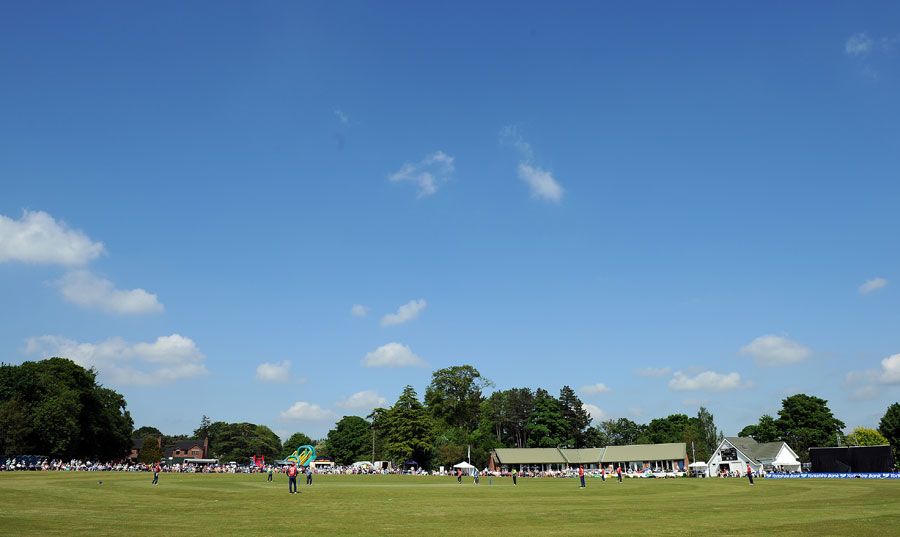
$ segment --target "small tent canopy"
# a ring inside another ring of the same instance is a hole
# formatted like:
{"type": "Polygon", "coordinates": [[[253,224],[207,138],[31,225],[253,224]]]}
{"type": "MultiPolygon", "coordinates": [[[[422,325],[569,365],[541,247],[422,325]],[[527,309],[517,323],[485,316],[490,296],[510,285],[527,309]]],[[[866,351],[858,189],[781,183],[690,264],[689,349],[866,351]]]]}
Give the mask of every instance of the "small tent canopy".
{"type": "Polygon", "coordinates": [[[352,464],[353,467],[372,467],[374,466],[371,462],[367,461],[357,461],[352,464]]]}
{"type": "Polygon", "coordinates": [[[475,467],[467,462],[463,461],[453,466],[455,468],[457,468],[463,471],[468,475],[473,475],[474,469],[475,471],[475,467]]]}
{"type": "Polygon", "coordinates": [[[706,462],[696,462],[692,463],[688,466],[691,468],[696,468],[698,469],[705,468],[708,466],[706,462]]]}

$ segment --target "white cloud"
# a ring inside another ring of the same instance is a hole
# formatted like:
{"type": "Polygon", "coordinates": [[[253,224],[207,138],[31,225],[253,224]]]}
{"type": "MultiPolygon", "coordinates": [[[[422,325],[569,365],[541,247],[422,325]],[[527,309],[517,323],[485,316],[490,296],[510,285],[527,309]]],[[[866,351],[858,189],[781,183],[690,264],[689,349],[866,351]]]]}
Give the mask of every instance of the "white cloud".
{"type": "Polygon", "coordinates": [[[885,385],[900,385],[900,353],[883,358],[880,363],[880,368],[876,369],[872,368],[860,371],[852,371],[847,374],[845,379],[847,386],[851,391],[850,398],[854,400],[869,400],[880,396],[885,385]]]}
{"type": "Polygon", "coordinates": [[[717,373],[713,371],[704,371],[693,377],[689,377],[680,371],[676,371],[673,377],[668,384],[669,388],[676,391],[693,391],[697,390],[714,391],[722,391],[733,390],[741,387],[741,378],[739,374],[735,372],[724,374],[717,373]]]}
{"type": "Polygon", "coordinates": [[[513,148],[519,153],[520,161],[518,167],[518,177],[529,187],[532,197],[546,201],[557,203],[561,201],[564,194],[564,189],[551,172],[543,169],[533,164],[534,158],[534,152],[531,145],[522,137],[518,126],[513,125],[502,128],[500,134],[500,143],[513,148]]]}
{"type": "Polygon", "coordinates": [[[599,407],[595,405],[588,403],[584,403],[583,407],[590,415],[594,423],[598,423],[606,418],[607,416],[606,412],[599,407]]]}
{"type": "Polygon", "coordinates": [[[256,379],[265,382],[287,382],[291,380],[290,377],[291,361],[286,360],[276,363],[264,362],[258,365],[256,369],[256,379]]]}
{"type": "Polygon", "coordinates": [[[158,313],[164,311],[164,306],[158,301],[157,296],[142,289],[122,290],[116,289],[111,281],[99,277],[86,270],[75,270],[67,273],[59,280],[54,283],[61,293],[65,300],[88,309],[98,309],[112,313],[125,314],[135,314],[158,313]]]}
{"type": "Polygon", "coordinates": [[[367,367],[395,367],[418,366],[426,365],[424,360],[412,352],[408,346],[399,343],[393,342],[382,346],[373,351],[366,354],[362,361],[363,365],[367,367]]]}
{"type": "Polygon", "coordinates": [[[373,390],[366,390],[357,392],[337,403],[337,406],[345,409],[352,410],[371,409],[384,406],[388,403],[386,399],[373,390]]]}
{"type": "Polygon", "coordinates": [[[413,300],[399,307],[395,313],[385,315],[381,321],[382,326],[391,326],[405,323],[418,317],[421,312],[427,307],[427,302],[423,299],[413,300]]]}
{"type": "Polygon", "coordinates": [[[58,356],[68,358],[85,367],[93,367],[110,382],[117,384],[153,385],[206,375],[208,371],[203,362],[205,358],[192,339],[177,334],[162,336],[151,343],[142,342],[130,344],[120,338],[111,338],[98,343],[82,343],[57,336],[48,335],[30,338],[26,342],[25,354],[37,355],[43,358],[58,356]]]}
{"type": "Polygon", "coordinates": [[[590,385],[582,386],[580,391],[587,394],[599,394],[608,392],[611,390],[603,383],[598,383],[590,385]]]}
{"type": "Polygon", "coordinates": [[[639,376],[646,377],[661,377],[668,376],[671,372],[671,368],[667,367],[662,367],[658,368],[652,367],[647,367],[636,370],[636,372],[639,376]]]}
{"type": "Polygon", "coordinates": [[[320,421],[330,419],[334,417],[333,413],[317,405],[302,401],[298,401],[286,410],[280,413],[280,417],[285,420],[310,421],[320,421]]]}
{"type": "Polygon", "coordinates": [[[418,197],[426,197],[436,193],[440,185],[449,180],[454,170],[454,158],[441,151],[436,151],[417,163],[406,163],[397,171],[389,175],[388,179],[392,182],[409,182],[418,186],[418,197]]]}
{"type": "Polygon", "coordinates": [[[878,277],[865,281],[858,289],[860,294],[868,294],[877,290],[884,288],[888,283],[888,279],[878,277]]]}
{"type": "Polygon", "coordinates": [[[878,379],[881,383],[888,384],[900,384],[900,353],[898,353],[883,359],[881,362],[881,370],[878,379]]]}
{"type": "Polygon", "coordinates": [[[335,116],[341,123],[345,125],[349,123],[349,116],[345,113],[339,108],[335,108],[334,110],[334,114],[335,116]]]}
{"type": "Polygon", "coordinates": [[[759,336],[740,350],[741,353],[752,355],[759,366],[779,366],[793,364],[804,360],[811,354],[811,350],[797,342],[780,336],[771,335],[759,336]]]}
{"type": "Polygon", "coordinates": [[[103,254],[105,250],[103,243],[93,241],[81,231],[70,229],[63,221],[58,221],[48,214],[40,211],[24,211],[22,218],[16,221],[0,214],[0,263],[8,261],[43,264],[59,264],[69,266],[81,266],[103,254]]]}
{"type": "Polygon", "coordinates": [[[351,314],[355,317],[365,317],[369,314],[369,309],[365,306],[358,304],[354,304],[351,309],[351,314]]]}
{"type": "Polygon", "coordinates": [[[873,40],[864,32],[852,36],[845,41],[845,54],[852,56],[863,56],[867,54],[872,50],[873,40]]]}
{"type": "Polygon", "coordinates": [[[534,160],[534,153],[531,146],[523,137],[518,126],[514,125],[510,125],[501,129],[500,136],[500,140],[501,144],[509,146],[515,149],[519,154],[522,160],[529,162],[534,160]]]}
{"type": "Polygon", "coordinates": [[[564,193],[563,189],[553,176],[552,173],[526,163],[520,163],[518,169],[519,178],[528,185],[531,192],[532,197],[556,203],[560,202],[564,193]]]}

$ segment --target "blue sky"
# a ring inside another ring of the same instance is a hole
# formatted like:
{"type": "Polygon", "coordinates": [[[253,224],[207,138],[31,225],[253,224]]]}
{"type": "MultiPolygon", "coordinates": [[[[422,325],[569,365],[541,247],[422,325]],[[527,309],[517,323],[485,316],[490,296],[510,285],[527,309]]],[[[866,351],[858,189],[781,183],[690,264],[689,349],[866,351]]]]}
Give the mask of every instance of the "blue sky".
{"type": "Polygon", "coordinates": [[[647,419],[708,406],[727,435],[779,408],[783,397],[800,391],[824,397],[847,426],[873,426],[900,390],[900,5],[890,2],[614,5],[357,3],[93,3],[10,6],[0,23],[0,238],[1,356],[11,363],[62,353],[98,368],[102,381],[125,394],[137,425],[154,425],[169,433],[191,432],[204,413],[217,420],[262,422],[283,435],[299,430],[321,437],[342,414],[366,414],[374,404],[391,403],[407,383],[423,393],[434,368],[471,363],[500,388],[573,385],[596,416],[647,419]]]}

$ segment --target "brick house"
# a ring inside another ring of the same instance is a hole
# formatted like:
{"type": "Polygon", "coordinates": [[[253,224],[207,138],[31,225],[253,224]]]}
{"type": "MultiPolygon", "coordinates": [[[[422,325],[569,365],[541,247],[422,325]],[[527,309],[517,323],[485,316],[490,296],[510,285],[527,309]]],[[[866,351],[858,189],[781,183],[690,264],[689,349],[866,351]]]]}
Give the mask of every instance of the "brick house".
{"type": "Polygon", "coordinates": [[[208,437],[202,440],[194,439],[189,439],[176,442],[174,446],[166,450],[165,457],[172,459],[184,459],[188,458],[197,459],[203,459],[207,458],[208,450],[208,437]]]}

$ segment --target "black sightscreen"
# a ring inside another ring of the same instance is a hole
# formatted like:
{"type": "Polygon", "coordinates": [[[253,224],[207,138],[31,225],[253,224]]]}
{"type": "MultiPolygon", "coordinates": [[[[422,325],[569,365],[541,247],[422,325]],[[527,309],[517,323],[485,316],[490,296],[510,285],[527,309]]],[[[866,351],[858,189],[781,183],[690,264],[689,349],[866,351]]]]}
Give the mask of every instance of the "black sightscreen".
{"type": "Polygon", "coordinates": [[[866,447],[843,447],[821,448],[810,448],[811,471],[815,473],[848,473],[857,472],[862,473],[889,472],[893,469],[894,463],[890,446],[868,446],[866,447]]]}

